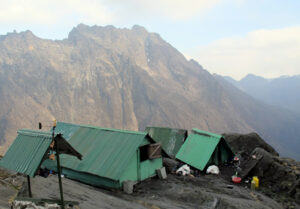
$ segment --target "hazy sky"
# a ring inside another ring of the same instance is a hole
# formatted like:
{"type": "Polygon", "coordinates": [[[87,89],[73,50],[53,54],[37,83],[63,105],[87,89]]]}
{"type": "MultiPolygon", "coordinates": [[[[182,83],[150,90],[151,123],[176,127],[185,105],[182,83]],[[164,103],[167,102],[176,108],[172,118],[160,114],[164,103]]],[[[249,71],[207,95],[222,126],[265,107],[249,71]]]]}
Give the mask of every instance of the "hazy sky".
{"type": "Polygon", "coordinates": [[[249,73],[255,74],[270,78],[282,75],[291,75],[300,74],[300,0],[148,0],[27,0],[0,0],[0,34],[3,35],[14,30],[18,32],[30,29],[37,36],[50,39],[62,39],[67,37],[68,33],[72,28],[80,23],[91,25],[114,25],[118,27],[131,27],[136,24],[143,26],[149,31],[159,33],[162,37],[185,55],[188,59],[192,58],[196,60],[210,72],[233,77],[239,79],[249,73]]]}

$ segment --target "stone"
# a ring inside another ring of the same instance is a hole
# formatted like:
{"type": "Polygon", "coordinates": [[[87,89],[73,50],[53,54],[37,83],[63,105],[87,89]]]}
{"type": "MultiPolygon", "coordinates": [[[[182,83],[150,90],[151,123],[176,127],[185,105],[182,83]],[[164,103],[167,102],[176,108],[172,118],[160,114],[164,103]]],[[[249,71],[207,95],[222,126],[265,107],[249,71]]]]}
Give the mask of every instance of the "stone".
{"type": "Polygon", "coordinates": [[[166,171],[165,167],[163,167],[161,168],[156,170],[157,176],[158,174],[159,179],[166,179],[167,177],[166,171]]]}
{"type": "Polygon", "coordinates": [[[124,181],[123,184],[123,191],[128,194],[132,194],[133,192],[134,185],[137,184],[133,181],[124,181]]]}

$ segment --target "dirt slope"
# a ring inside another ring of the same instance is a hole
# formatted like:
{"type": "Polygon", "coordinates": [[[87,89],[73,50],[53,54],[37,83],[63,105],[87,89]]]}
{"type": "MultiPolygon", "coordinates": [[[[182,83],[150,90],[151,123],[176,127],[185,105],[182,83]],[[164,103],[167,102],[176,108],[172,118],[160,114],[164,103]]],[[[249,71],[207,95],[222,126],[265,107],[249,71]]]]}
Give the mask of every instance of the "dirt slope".
{"type": "MultiPolygon", "coordinates": [[[[204,176],[200,178],[180,177],[170,175],[167,180],[152,179],[141,183],[135,187],[135,194],[129,195],[125,194],[119,191],[107,191],[89,186],[67,179],[63,179],[63,183],[65,199],[72,200],[76,200],[80,202],[80,207],[85,209],[112,208],[167,208],[176,208],[180,209],[185,208],[211,208],[215,201],[217,202],[217,208],[236,208],[271,209],[279,209],[283,207],[271,199],[258,192],[253,192],[246,188],[234,186],[233,189],[227,189],[228,182],[216,176],[204,176]]],[[[48,178],[38,177],[33,180],[33,193],[36,197],[59,198],[59,190],[56,175],[48,178]]]]}

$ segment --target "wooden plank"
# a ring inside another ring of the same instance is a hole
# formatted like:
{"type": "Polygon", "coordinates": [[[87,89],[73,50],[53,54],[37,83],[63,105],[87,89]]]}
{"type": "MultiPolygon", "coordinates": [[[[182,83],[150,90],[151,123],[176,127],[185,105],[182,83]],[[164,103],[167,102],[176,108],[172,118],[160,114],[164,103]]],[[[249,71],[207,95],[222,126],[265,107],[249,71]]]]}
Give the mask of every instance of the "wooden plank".
{"type": "MultiPolygon", "coordinates": [[[[17,197],[13,200],[22,201],[26,201],[36,203],[51,203],[55,204],[53,203],[60,204],[61,202],[61,200],[53,199],[35,198],[25,197],[17,197]]],[[[65,205],[79,205],[79,202],[75,201],[64,201],[65,205]]]]}
{"type": "Polygon", "coordinates": [[[161,145],[158,143],[154,144],[150,144],[148,148],[148,155],[149,159],[151,159],[160,158],[161,156],[161,145]]]}

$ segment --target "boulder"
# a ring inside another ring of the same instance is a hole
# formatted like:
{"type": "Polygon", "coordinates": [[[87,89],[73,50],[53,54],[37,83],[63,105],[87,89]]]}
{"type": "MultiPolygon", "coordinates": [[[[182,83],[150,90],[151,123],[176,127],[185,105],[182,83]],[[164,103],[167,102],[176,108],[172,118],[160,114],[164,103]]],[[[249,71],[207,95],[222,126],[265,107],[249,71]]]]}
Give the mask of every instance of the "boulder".
{"type": "Polygon", "coordinates": [[[240,153],[243,159],[244,158],[248,158],[253,150],[258,147],[263,149],[273,155],[278,156],[279,156],[278,152],[272,147],[263,140],[257,133],[242,134],[228,133],[223,134],[223,135],[225,139],[229,144],[235,153],[240,153]]]}

